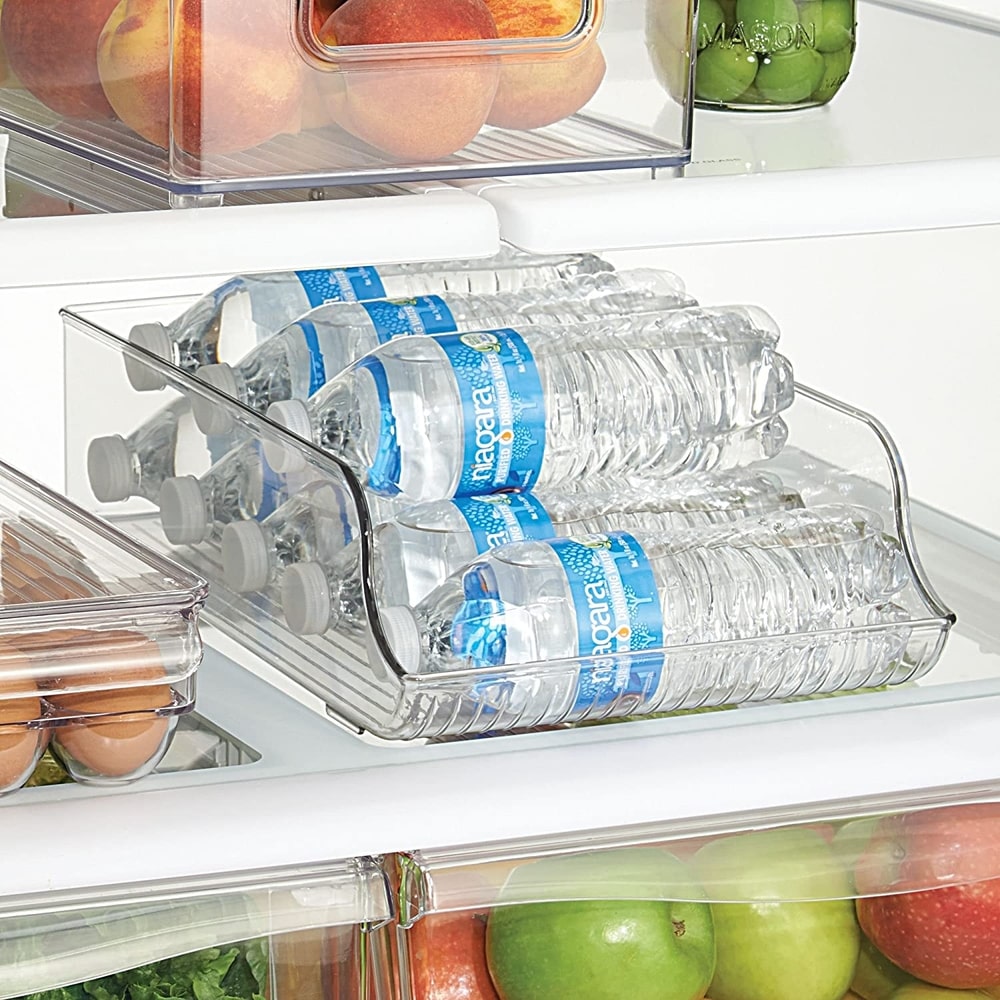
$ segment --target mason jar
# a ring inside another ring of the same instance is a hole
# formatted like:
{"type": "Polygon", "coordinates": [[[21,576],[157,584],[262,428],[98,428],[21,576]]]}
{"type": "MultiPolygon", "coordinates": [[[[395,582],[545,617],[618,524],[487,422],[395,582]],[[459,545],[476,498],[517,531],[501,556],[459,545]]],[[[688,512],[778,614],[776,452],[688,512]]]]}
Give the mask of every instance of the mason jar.
{"type": "Polygon", "coordinates": [[[696,26],[695,103],[698,107],[732,110],[788,110],[823,105],[835,95],[848,76],[855,48],[855,0],[700,0],[696,26]]]}

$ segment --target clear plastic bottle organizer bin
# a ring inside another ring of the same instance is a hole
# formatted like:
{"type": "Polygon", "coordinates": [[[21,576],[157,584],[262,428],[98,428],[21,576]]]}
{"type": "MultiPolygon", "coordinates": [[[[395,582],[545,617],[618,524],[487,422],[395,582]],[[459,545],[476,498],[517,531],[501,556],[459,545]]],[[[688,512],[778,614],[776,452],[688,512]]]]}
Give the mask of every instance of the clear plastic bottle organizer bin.
{"type": "Polygon", "coordinates": [[[249,5],[232,0],[95,0],[85,9],[44,9],[29,0],[11,0],[0,17],[0,125],[181,194],[213,194],[231,190],[466,177],[619,167],[684,165],[689,159],[692,115],[691,52],[693,2],[681,0],[528,0],[518,8],[492,0],[415,5],[399,0],[359,0],[323,29],[337,3],[321,0],[249,5]],[[386,25],[418,15],[429,42],[407,33],[387,35],[386,25]]]}
{"type": "Polygon", "coordinates": [[[995,919],[1000,906],[1000,788],[944,789],[905,799],[858,800],[772,813],[758,813],[399,855],[387,860],[400,900],[396,933],[403,997],[472,996],[488,1000],[551,996],[691,998],[706,996],[728,1000],[918,1000],[998,996],[1000,968],[995,947],[995,919]]]}
{"type": "Polygon", "coordinates": [[[44,897],[5,897],[0,905],[0,1000],[57,1000],[95,995],[122,1000],[130,996],[216,996],[245,1000],[266,996],[274,1000],[364,1000],[387,997],[388,969],[371,938],[394,914],[386,877],[371,858],[361,858],[310,865],[144,884],[101,886],[82,890],[45,893],[44,897]]]}
{"type": "MultiPolygon", "coordinates": [[[[77,376],[67,381],[68,488],[71,494],[152,545],[168,547],[156,504],[137,496],[117,503],[98,504],[87,468],[87,452],[94,438],[116,435],[123,439],[165,407],[183,408],[185,398],[226,409],[231,430],[222,447],[264,450],[264,445],[292,448],[302,455],[301,471],[283,487],[289,494],[322,480],[336,499],[333,530],[352,540],[357,554],[340,595],[347,612],[339,624],[319,635],[296,635],[283,621],[280,590],[270,587],[240,595],[226,586],[222,556],[223,525],[206,516],[200,542],[170,548],[171,554],[212,581],[207,619],[324,700],[331,715],[351,728],[391,740],[509,731],[533,726],[764,700],[903,683],[925,675],[940,655],[953,617],[930,589],[912,545],[904,481],[894,447],[879,425],[866,415],[801,386],[785,417],[790,439],[777,457],[750,469],[778,472],[785,487],[798,492],[807,505],[850,501],[877,513],[888,533],[899,539],[910,582],[892,599],[898,606],[898,621],[754,638],[735,642],[669,647],[643,653],[614,654],[626,664],[640,666],[642,655],[663,657],[663,674],[670,682],[642,695],[624,694],[608,702],[570,700],[574,708],[552,709],[557,692],[582,691],[595,661],[579,658],[432,673],[406,674],[390,650],[375,592],[372,523],[367,500],[355,476],[332,457],[126,340],[133,323],[179,315],[190,299],[162,299],[64,309],[67,371],[89,373],[85,386],[77,376]],[[135,393],[126,377],[122,354],[151,364],[167,384],[159,392],[135,393]],[[513,699],[510,691],[532,689],[534,697],[513,699]]],[[[198,432],[189,411],[177,420],[170,475],[199,477],[219,458],[219,445],[198,432]]],[[[244,516],[261,519],[274,507],[265,482],[257,482],[244,516]]]]}
{"type": "Polygon", "coordinates": [[[194,707],[196,670],[203,654],[197,619],[208,589],[205,580],[0,462],[0,794],[24,784],[47,745],[73,779],[94,784],[111,784],[138,778],[153,769],[168,748],[178,717],[194,707]]]}

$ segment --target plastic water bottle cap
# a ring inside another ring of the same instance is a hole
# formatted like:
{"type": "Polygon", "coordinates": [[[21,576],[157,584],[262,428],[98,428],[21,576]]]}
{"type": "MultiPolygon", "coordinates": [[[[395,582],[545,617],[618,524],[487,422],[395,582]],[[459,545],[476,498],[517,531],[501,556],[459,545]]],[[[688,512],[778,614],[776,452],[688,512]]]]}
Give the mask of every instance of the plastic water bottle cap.
{"type": "Polygon", "coordinates": [[[282,579],[282,607],[286,623],[293,632],[300,635],[319,634],[325,631],[329,625],[332,609],[329,587],[322,567],[317,563],[297,563],[287,568],[282,579]]]}
{"type": "Polygon", "coordinates": [[[379,610],[379,617],[390,646],[401,667],[408,673],[418,673],[421,656],[421,638],[415,615],[410,607],[403,605],[398,605],[379,610]]]}
{"type": "Polygon", "coordinates": [[[161,521],[165,536],[171,544],[182,544],[199,542],[206,536],[208,525],[204,501],[197,479],[192,476],[166,478],[161,488],[159,502],[161,521]]]}
{"type": "Polygon", "coordinates": [[[132,473],[129,448],[124,439],[117,434],[95,438],[90,442],[87,455],[87,468],[91,489],[99,502],[112,502],[128,499],[131,493],[132,473]]]}
{"type": "Polygon", "coordinates": [[[256,521],[239,521],[227,524],[222,534],[221,548],[224,577],[230,588],[239,594],[262,589],[267,583],[270,569],[268,547],[264,530],[256,521]]]}
{"type": "MultiPolygon", "coordinates": [[[[227,409],[215,399],[202,394],[193,394],[191,400],[192,410],[197,427],[207,435],[223,435],[231,429],[233,421],[227,409]]],[[[233,398],[238,397],[238,389],[235,374],[230,365],[223,363],[200,366],[196,373],[197,378],[233,398]]]]}
{"type": "MultiPolygon", "coordinates": [[[[270,405],[266,414],[267,418],[287,429],[292,433],[306,440],[311,440],[312,430],[307,407],[302,400],[279,400],[270,405]]],[[[279,473],[286,473],[298,471],[305,467],[306,463],[304,456],[300,451],[274,441],[265,441],[263,447],[265,458],[273,470],[279,473]]]]}
{"type": "MultiPolygon", "coordinates": [[[[128,338],[129,342],[165,360],[170,359],[172,343],[166,329],[161,323],[143,323],[133,326],[128,338]]],[[[137,358],[125,356],[126,373],[131,386],[138,391],[152,391],[164,388],[167,382],[162,375],[137,358]]]]}

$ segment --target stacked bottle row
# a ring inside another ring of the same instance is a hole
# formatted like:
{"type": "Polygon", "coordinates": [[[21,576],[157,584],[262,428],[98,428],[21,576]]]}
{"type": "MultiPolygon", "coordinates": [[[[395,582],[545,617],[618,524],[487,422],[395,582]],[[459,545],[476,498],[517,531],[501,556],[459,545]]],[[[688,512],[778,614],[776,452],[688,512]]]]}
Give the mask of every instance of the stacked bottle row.
{"type": "MultiPolygon", "coordinates": [[[[374,574],[381,621],[397,661],[408,674],[490,668],[587,656],[586,668],[544,702],[558,717],[628,703],[631,711],[672,700],[662,649],[893,623],[905,617],[891,599],[908,584],[904,555],[873,512],[844,506],[805,509],[795,489],[758,465],[779,452],[788,434],[781,416],[795,397],[791,365],[777,350],[778,328],[763,310],[747,306],[699,307],[673,274],[618,270],[590,255],[540,258],[507,254],[480,267],[443,264],[379,276],[379,286],[424,293],[407,300],[362,300],[348,270],[236,278],[162,330],[159,354],[346,463],[363,486],[374,529],[374,574]],[[220,331],[241,323],[257,343],[241,358],[220,352],[220,331]],[[309,291],[322,286],[358,300],[317,302],[309,291]],[[294,318],[305,294],[312,309],[294,318]],[[264,324],[285,322],[268,337],[264,324]]],[[[88,458],[92,488],[101,501],[139,495],[159,504],[164,533],[172,544],[208,543],[218,551],[228,585],[237,592],[264,591],[281,604],[287,626],[299,634],[361,631],[366,625],[359,532],[349,491],[327,480],[317,482],[303,451],[273,442],[238,442],[231,411],[208,392],[191,400],[195,422],[224,455],[201,477],[175,476],[176,429],[188,401],[178,399],[130,437],[95,439],[88,458]]],[[[782,685],[793,693],[826,685],[830,653],[798,648],[782,685]]],[[[721,647],[719,683],[737,693],[747,688],[738,647],[721,647]]],[[[505,707],[538,696],[532,684],[500,684],[505,707]]],[[[840,662],[837,682],[864,680],[878,665],[840,662]]],[[[906,637],[901,629],[881,662],[899,658],[906,637]]],[[[137,373],[138,355],[128,365],[133,385],[152,385],[137,373]]],[[[155,344],[145,326],[132,338],[148,350],[155,344]]]]}

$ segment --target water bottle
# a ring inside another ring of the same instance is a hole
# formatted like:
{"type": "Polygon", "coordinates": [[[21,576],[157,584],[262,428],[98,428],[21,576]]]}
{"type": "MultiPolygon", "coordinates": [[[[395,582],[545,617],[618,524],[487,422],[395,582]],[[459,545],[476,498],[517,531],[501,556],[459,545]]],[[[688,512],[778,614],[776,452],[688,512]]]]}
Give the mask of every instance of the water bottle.
{"type": "Polygon", "coordinates": [[[87,468],[90,485],[96,499],[103,503],[122,501],[134,496],[157,502],[161,486],[166,479],[175,475],[175,463],[180,421],[192,410],[187,397],[178,397],[160,410],[127,437],[111,435],[94,438],[88,446],[87,468]]]}
{"type": "MultiPolygon", "coordinates": [[[[284,400],[269,406],[268,417],[345,461],[375,493],[403,494],[414,501],[476,495],[507,489],[542,490],[582,479],[630,475],[663,478],[679,471],[706,471],[727,465],[730,440],[760,434],[761,457],[770,457],[784,439],[774,418],[792,402],[794,388],[790,363],[774,350],[774,332],[728,336],[714,321],[717,311],[696,309],[662,314],[660,324],[594,330],[589,326],[401,337],[382,345],[338,375],[308,401],[284,400]]],[[[286,472],[303,464],[302,453],[271,444],[268,458],[277,470],[286,472]]],[[[754,309],[754,329],[773,331],[773,321],[754,309]]]]}
{"type": "MultiPolygon", "coordinates": [[[[222,567],[227,586],[239,594],[276,587],[285,568],[294,564],[313,561],[329,565],[337,564],[356,574],[359,556],[355,542],[358,536],[356,504],[346,485],[320,479],[293,495],[262,520],[240,520],[226,524],[221,535],[222,567]]],[[[379,524],[393,516],[402,505],[397,501],[368,494],[366,498],[373,523],[379,524]]]]}
{"type": "Polygon", "coordinates": [[[383,610],[379,617],[400,666],[410,674],[508,666],[586,656],[584,663],[547,663],[551,670],[482,677],[472,693],[528,719],[592,712],[606,706],[653,709],[685,702],[693,688],[724,703],[752,697],[808,693],[851,677],[863,683],[879,665],[885,669],[905,644],[905,628],[882,654],[882,663],[868,662],[872,646],[862,641],[841,664],[823,638],[801,634],[899,621],[899,609],[887,602],[908,583],[905,559],[897,542],[884,534],[878,515],[861,508],[834,505],[780,511],[723,525],[680,532],[618,531],[512,544],[495,549],[450,577],[413,609],[400,604],[383,610]],[[746,641],[765,636],[784,636],[756,654],[746,641]],[[661,647],[696,647],[686,655],[672,652],[667,670],[661,647]]]}
{"type": "MultiPolygon", "coordinates": [[[[242,358],[252,347],[310,309],[328,302],[349,302],[419,294],[431,291],[497,292],[546,283],[579,274],[611,270],[611,266],[592,254],[532,255],[506,250],[493,257],[477,260],[391,264],[374,267],[333,268],[239,275],[205,295],[169,324],[143,323],[133,327],[128,340],[185,371],[193,372],[200,366],[216,363],[226,357],[242,358]]],[[[126,357],[125,366],[131,385],[139,391],[160,389],[166,384],[161,375],[139,359],[126,357]]]]}
{"type": "MultiPolygon", "coordinates": [[[[259,412],[265,412],[271,403],[289,398],[306,399],[320,389],[328,380],[375,347],[398,336],[476,331],[511,322],[519,326],[554,326],[601,321],[600,316],[619,323],[656,322],[660,312],[693,304],[679,279],[666,271],[634,270],[581,276],[513,292],[489,295],[468,294],[428,295],[407,299],[328,304],[314,309],[257,347],[236,365],[221,363],[198,368],[197,377],[259,412]]],[[[224,433],[232,421],[227,411],[201,396],[193,401],[197,424],[206,434],[224,433]]]]}
{"type": "Polygon", "coordinates": [[[536,494],[499,494],[411,505],[378,527],[376,544],[377,592],[383,605],[415,604],[459,568],[490,549],[518,541],[618,530],[671,530],[725,522],[766,511],[802,506],[801,498],[773,476],[763,473],[682,474],[659,488],[626,488],[605,494],[548,492],[536,494]]]}
{"type": "Polygon", "coordinates": [[[216,462],[200,477],[189,475],[165,478],[161,486],[158,499],[161,524],[167,540],[174,545],[199,543],[210,538],[218,540],[226,523],[249,518],[263,519],[313,478],[307,470],[289,476],[275,472],[268,462],[258,440],[248,440],[233,448],[216,462]]]}
{"type": "MultiPolygon", "coordinates": [[[[803,505],[799,494],[785,488],[777,478],[763,473],[680,475],[660,489],[627,489],[604,495],[575,493],[500,494],[412,504],[385,518],[376,530],[376,590],[380,605],[415,604],[458,569],[491,549],[517,541],[583,534],[592,531],[647,529],[664,531],[725,522],[764,511],[803,505]]],[[[323,559],[287,561],[282,590],[286,623],[299,634],[318,634],[337,627],[346,611],[357,617],[361,609],[343,598],[344,587],[352,597],[361,591],[349,577],[358,573],[358,551],[346,548],[323,559]]],[[[276,550],[271,562],[281,561],[276,550]]]]}

